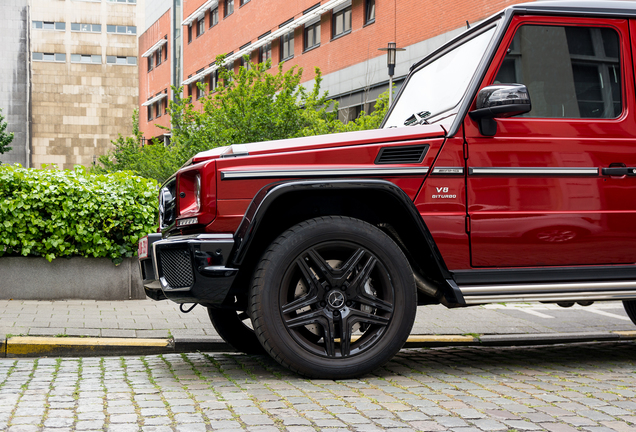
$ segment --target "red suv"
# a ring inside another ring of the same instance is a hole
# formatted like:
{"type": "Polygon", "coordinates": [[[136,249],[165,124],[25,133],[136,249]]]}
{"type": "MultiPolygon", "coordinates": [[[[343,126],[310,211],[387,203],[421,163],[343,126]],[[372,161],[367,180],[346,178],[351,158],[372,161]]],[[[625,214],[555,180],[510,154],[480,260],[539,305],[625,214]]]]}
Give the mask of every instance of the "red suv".
{"type": "Polygon", "coordinates": [[[417,305],[440,303],[451,308],[498,302],[535,301],[569,304],[622,299],[628,314],[636,323],[636,103],[633,49],[636,45],[636,4],[627,1],[529,3],[510,7],[470,29],[413,66],[381,129],[217,148],[197,155],[162,186],[160,194],[160,234],[152,234],[140,242],[140,260],[146,292],[151,298],[206,305],[217,332],[236,349],[249,353],[265,351],[283,365],[307,377],[344,378],[365,374],[385,363],[402,347],[411,330],[417,305]]]}

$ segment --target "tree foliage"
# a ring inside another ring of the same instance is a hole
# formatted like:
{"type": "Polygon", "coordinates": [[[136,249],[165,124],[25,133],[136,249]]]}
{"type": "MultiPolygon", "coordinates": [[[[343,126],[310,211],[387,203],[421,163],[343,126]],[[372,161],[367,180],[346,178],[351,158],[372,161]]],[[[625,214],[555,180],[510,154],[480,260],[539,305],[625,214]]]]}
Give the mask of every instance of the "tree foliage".
{"type": "Polygon", "coordinates": [[[73,256],[96,257],[108,257],[118,264],[125,257],[135,256],[139,238],[155,230],[157,182],[126,173],[96,174],[87,172],[84,167],[77,166],[72,170],[42,169],[29,169],[14,165],[1,165],[0,170],[0,256],[30,256],[43,257],[50,261],[57,257],[73,256]]]}
{"type": "Polygon", "coordinates": [[[8,145],[13,141],[14,135],[12,132],[8,132],[6,131],[8,124],[5,120],[5,118],[2,114],[0,108],[0,154],[3,154],[13,149],[8,145]]]}
{"type": "Polygon", "coordinates": [[[132,137],[120,137],[114,142],[115,150],[99,158],[101,166],[95,169],[105,171],[130,170],[139,175],[163,181],[195,154],[215,147],[338,132],[378,128],[387,110],[387,95],[382,95],[376,104],[374,112],[369,115],[362,113],[359,118],[346,124],[338,120],[338,103],[330,100],[327,93],[320,90],[322,75],[317,67],[314,86],[309,90],[301,85],[303,69],[295,66],[284,72],[282,62],[275,73],[269,72],[270,62],[259,64],[248,63],[248,67],[240,67],[237,73],[223,67],[224,55],[217,58],[219,87],[210,91],[201,83],[196,84],[206,95],[200,98],[196,107],[190,97],[181,97],[183,88],[173,88],[173,94],[177,95],[174,101],[170,101],[168,109],[172,123],[170,144],[166,146],[158,144],[142,146],[137,111],[133,117],[134,130],[132,137]]]}

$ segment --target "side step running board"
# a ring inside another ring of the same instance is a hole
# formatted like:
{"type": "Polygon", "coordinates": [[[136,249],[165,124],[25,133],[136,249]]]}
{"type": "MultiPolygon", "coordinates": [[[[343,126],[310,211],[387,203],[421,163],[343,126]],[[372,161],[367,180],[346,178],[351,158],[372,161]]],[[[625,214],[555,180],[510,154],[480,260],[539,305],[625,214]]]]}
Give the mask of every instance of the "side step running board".
{"type": "Polygon", "coordinates": [[[545,283],[519,284],[473,285],[462,285],[458,287],[462,294],[467,305],[504,302],[542,301],[546,302],[620,300],[636,299],[636,281],[608,281],[604,282],[545,283]]]}

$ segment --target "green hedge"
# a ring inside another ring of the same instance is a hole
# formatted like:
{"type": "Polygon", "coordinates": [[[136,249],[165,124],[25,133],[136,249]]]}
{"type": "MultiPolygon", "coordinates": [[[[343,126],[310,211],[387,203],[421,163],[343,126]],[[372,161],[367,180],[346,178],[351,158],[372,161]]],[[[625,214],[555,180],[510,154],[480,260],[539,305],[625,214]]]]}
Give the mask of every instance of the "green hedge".
{"type": "Polygon", "coordinates": [[[18,166],[0,165],[0,256],[39,256],[51,261],[57,257],[81,256],[86,257],[107,257],[117,264],[125,258],[136,255],[138,238],[156,230],[157,196],[157,183],[153,180],[146,179],[124,172],[105,174],[91,174],[83,167],[77,166],[72,170],[40,169],[28,169],[18,166]]]}

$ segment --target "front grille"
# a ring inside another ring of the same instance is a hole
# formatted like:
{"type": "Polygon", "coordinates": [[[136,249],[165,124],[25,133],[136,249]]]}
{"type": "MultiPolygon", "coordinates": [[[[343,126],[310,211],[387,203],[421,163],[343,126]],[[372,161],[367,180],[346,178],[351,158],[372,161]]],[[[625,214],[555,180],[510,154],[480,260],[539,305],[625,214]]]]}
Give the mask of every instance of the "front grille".
{"type": "Polygon", "coordinates": [[[428,150],[429,145],[412,145],[414,146],[394,147],[386,147],[381,149],[375,162],[377,164],[394,164],[417,163],[421,163],[428,150]]]}
{"type": "Polygon", "coordinates": [[[192,286],[194,281],[193,269],[189,251],[186,249],[164,249],[159,251],[159,257],[161,264],[163,275],[171,288],[187,288],[192,286]]]}

